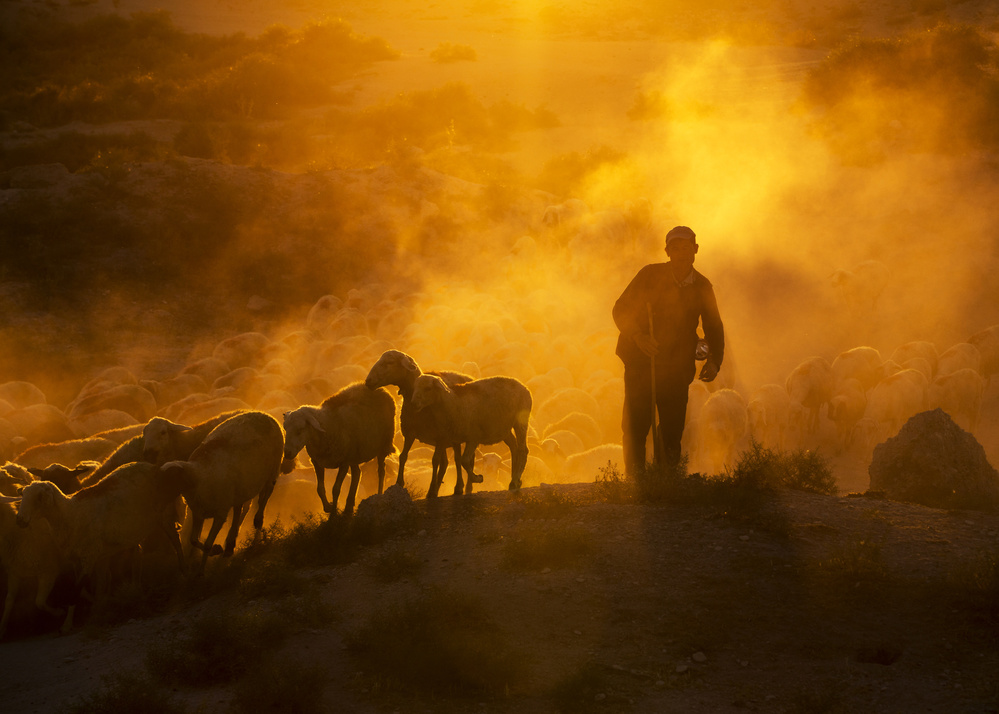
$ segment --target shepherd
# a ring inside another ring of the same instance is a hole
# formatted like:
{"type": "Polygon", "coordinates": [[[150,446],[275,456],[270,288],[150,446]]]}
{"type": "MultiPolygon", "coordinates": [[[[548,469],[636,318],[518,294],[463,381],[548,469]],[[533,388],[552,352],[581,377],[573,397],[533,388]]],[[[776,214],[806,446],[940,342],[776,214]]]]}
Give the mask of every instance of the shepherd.
{"type": "Polygon", "coordinates": [[[718,374],[724,356],[724,331],[711,281],[692,267],[699,248],[694,231],[686,226],[676,226],[667,233],[665,250],[670,261],[645,265],[629,284],[614,305],[613,318],[620,332],[616,352],[624,364],[623,449],[626,475],[632,477],[646,465],[646,441],[658,410],[658,433],[654,442],[662,444],[661,463],[674,466],[681,457],[680,443],[685,423],[688,389],[696,373],[696,360],[705,360],[698,378],[710,383],[718,374]],[[698,324],[703,330],[704,340],[699,340],[698,324]]]}

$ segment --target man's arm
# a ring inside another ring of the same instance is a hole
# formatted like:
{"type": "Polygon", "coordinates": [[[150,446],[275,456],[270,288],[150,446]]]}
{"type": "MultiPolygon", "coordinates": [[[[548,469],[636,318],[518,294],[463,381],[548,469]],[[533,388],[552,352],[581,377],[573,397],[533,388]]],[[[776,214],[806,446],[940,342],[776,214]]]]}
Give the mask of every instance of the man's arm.
{"type": "Polygon", "coordinates": [[[654,356],[658,351],[656,342],[649,334],[649,320],[646,306],[649,298],[648,273],[649,266],[645,266],[631,281],[614,305],[612,312],[612,316],[623,338],[634,342],[644,354],[654,356]]]}
{"type": "Polygon", "coordinates": [[[703,293],[703,302],[701,320],[705,338],[709,346],[709,356],[701,371],[700,378],[705,381],[712,381],[716,375],[722,363],[724,355],[724,331],[713,289],[710,283],[706,283],[703,293]]]}

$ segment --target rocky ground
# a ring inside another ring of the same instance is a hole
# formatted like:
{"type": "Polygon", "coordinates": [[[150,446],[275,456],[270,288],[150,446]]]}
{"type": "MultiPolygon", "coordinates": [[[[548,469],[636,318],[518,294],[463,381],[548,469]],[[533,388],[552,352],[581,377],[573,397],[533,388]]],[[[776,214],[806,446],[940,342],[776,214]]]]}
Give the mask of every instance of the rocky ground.
{"type": "MultiPolygon", "coordinates": [[[[312,671],[308,691],[321,691],[317,711],[547,712],[551,711],[986,712],[999,710],[999,632],[996,559],[999,552],[999,515],[968,511],[953,512],[865,498],[783,492],[762,509],[746,509],[735,502],[664,506],[617,503],[620,483],[531,487],[517,496],[502,491],[416,502],[418,520],[400,535],[357,549],[340,564],[294,566],[280,577],[250,575],[260,550],[208,574],[216,594],[170,606],[163,612],[110,626],[88,625],[70,634],[22,637],[0,644],[0,666],[18,677],[5,677],[0,692],[6,711],[57,712],[115,686],[125,672],[151,676],[144,685],[157,701],[172,700],[183,712],[239,708],[252,684],[266,681],[288,712],[308,696],[301,688],[287,701],[275,669],[239,673],[226,683],[221,673],[196,687],[163,678],[164,665],[149,654],[158,647],[179,651],[197,621],[213,611],[229,621],[250,612],[280,614],[281,632],[250,645],[255,662],[271,655],[291,669],[312,671]],[[407,628],[423,632],[435,605],[449,608],[447,637],[471,637],[474,664],[445,661],[438,645],[419,652],[388,646],[370,660],[352,644],[360,631],[374,643],[386,616],[405,612],[392,640],[409,641],[407,628]],[[226,569],[238,585],[217,587],[226,569]],[[421,660],[438,669],[421,675],[421,660]],[[474,627],[465,620],[465,612],[477,613],[474,627]]],[[[226,670],[223,657],[206,671],[226,670]]]]}

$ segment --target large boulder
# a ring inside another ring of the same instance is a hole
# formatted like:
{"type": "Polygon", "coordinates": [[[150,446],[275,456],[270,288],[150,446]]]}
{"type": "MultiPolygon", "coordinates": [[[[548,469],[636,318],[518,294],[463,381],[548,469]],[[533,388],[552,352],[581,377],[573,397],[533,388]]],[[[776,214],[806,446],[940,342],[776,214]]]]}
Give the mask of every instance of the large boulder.
{"type": "Polygon", "coordinates": [[[933,507],[949,509],[960,508],[982,510],[991,510],[999,507],[999,474],[988,461],[983,448],[974,436],[957,426],[948,414],[938,408],[917,414],[908,420],[896,436],[875,447],[869,471],[871,490],[883,492],[890,499],[917,503],[933,507]]]}
{"type": "Polygon", "coordinates": [[[417,516],[417,510],[407,490],[403,486],[393,485],[382,494],[372,495],[359,502],[353,521],[354,533],[362,543],[375,543],[398,534],[413,526],[417,516]]]}

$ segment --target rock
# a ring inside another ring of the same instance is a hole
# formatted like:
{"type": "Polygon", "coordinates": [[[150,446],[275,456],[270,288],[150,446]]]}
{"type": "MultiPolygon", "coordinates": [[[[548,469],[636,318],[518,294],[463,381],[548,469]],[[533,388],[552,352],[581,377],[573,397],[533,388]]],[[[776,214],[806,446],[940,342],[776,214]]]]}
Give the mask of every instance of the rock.
{"type": "Polygon", "coordinates": [[[988,461],[983,448],[974,436],[957,426],[945,412],[939,408],[914,415],[895,436],[875,448],[869,470],[871,491],[884,492],[888,498],[944,509],[962,508],[980,510],[991,510],[999,506],[999,474],[988,461]]]}
{"type": "Polygon", "coordinates": [[[703,663],[707,661],[707,657],[704,653],[699,651],[693,654],[692,657],[693,661],[700,663],[703,663]]]}

